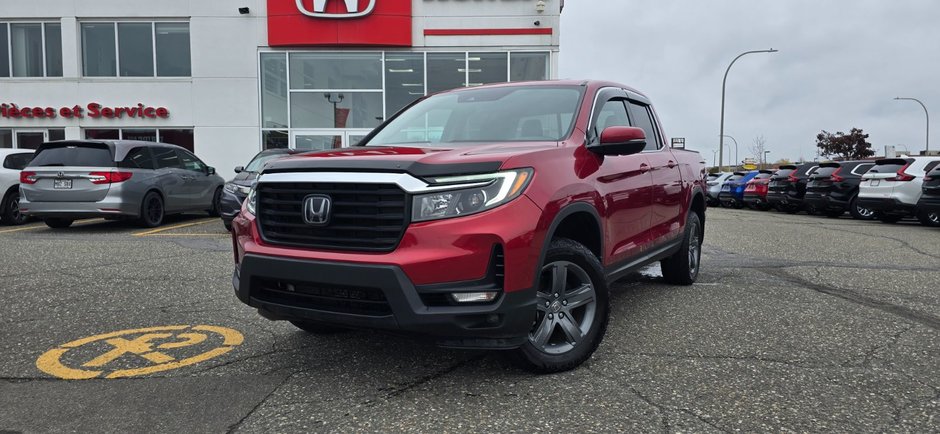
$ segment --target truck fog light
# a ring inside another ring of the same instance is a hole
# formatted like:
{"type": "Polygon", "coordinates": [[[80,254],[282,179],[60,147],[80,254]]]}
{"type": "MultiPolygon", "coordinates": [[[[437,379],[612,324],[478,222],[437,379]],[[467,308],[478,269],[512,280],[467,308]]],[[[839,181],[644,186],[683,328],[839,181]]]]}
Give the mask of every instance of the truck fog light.
{"type": "Polygon", "coordinates": [[[461,303],[472,303],[489,302],[495,299],[498,293],[498,292],[491,291],[489,292],[479,292],[457,293],[452,293],[451,295],[456,302],[461,303]]]}

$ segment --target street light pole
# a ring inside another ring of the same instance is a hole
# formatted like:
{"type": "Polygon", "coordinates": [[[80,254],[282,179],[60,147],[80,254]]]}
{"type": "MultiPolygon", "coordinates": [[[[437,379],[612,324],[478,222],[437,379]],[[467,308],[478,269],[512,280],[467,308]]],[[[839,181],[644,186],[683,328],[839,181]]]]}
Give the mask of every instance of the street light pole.
{"type": "Polygon", "coordinates": [[[721,104],[720,127],[719,159],[719,166],[723,165],[722,157],[724,133],[724,122],[725,104],[726,82],[729,71],[735,62],[740,58],[748,54],[759,53],[774,53],[778,51],[772,48],[765,50],[761,50],[747,51],[740,54],[732,60],[725,72],[722,85],[722,99],[721,104]]]}
{"type": "MultiPolygon", "coordinates": [[[[735,138],[734,137],[730,135],[726,135],[722,134],[722,138],[726,137],[732,139],[733,142],[735,146],[735,160],[737,160],[736,164],[740,163],[738,151],[738,145],[735,138]]],[[[719,165],[721,165],[721,161],[719,161],[719,165]]],[[[730,151],[729,149],[729,153],[730,155],[730,151]]],[[[729,154],[729,158],[730,160],[730,156],[729,154]]]]}
{"type": "Polygon", "coordinates": [[[764,169],[767,169],[767,167],[766,167],[768,163],[767,154],[768,154],[772,151],[768,150],[766,150],[763,152],[764,156],[763,154],[764,164],[763,162],[764,169]]]}
{"type": "Polygon", "coordinates": [[[926,129],[925,150],[929,155],[929,113],[925,105],[919,100],[915,98],[900,97],[896,97],[895,100],[908,100],[917,102],[921,105],[925,112],[927,122],[926,129]]]}

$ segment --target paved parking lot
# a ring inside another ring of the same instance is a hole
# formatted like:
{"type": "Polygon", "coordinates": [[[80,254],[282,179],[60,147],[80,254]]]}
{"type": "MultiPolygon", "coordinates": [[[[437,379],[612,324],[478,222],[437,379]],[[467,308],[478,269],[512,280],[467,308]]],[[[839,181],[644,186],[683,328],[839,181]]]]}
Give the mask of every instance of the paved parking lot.
{"type": "Polygon", "coordinates": [[[285,323],[267,322],[235,299],[231,287],[231,242],[217,220],[197,216],[175,220],[155,231],[115,222],[83,221],[68,230],[55,231],[38,224],[0,231],[0,431],[190,432],[405,431],[638,431],[642,432],[781,431],[937,431],[940,417],[940,231],[905,222],[898,225],[711,208],[708,217],[702,275],[694,287],[672,287],[660,284],[654,268],[615,284],[608,335],[591,361],[573,372],[539,377],[515,369],[495,353],[445,350],[386,335],[361,331],[325,336],[310,336],[285,323]],[[68,382],[57,377],[93,379],[68,382]]]}

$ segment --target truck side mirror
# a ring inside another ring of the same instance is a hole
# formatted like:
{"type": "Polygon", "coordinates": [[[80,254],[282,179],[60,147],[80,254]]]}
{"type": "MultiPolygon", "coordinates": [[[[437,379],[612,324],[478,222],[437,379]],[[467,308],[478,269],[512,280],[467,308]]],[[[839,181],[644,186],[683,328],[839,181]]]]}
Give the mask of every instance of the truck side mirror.
{"type": "Polygon", "coordinates": [[[236,173],[240,173],[244,171],[244,166],[238,166],[234,168],[234,172],[236,173]]]}
{"type": "Polygon", "coordinates": [[[636,127],[616,126],[612,126],[604,129],[601,133],[599,143],[588,147],[590,151],[603,155],[628,155],[638,153],[643,151],[647,144],[644,130],[636,127]]]}

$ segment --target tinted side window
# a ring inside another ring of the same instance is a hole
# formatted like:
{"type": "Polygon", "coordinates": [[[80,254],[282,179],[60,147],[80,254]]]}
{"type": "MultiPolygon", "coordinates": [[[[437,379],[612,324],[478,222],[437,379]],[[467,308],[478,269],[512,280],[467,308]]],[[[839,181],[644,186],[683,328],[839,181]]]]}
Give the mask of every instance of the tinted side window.
{"type": "Polygon", "coordinates": [[[834,173],[839,167],[828,166],[824,166],[826,167],[821,167],[816,170],[813,176],[818,177],[828,177],[834,173]]]}
{"type": "Polygon", "coordinates": [[[151,149],[158,168],[182,168],[182,165],[175,150],[176,149],[164,147],[155,147],[151,149]]]}
{"type": "Polygon", "coordinates": [[[860,176],[865,174],[866,173],[875,165],[873,164],[865,163],[867,164],[860,164],[854,168],[851,172],[852,174],[860,176]]]}
{"type": "Polygon", "coordinates": [[[33,157],[33,153],[18,153],[8,155],[4,160],[3,167],[7,169],[20,170],[24,169],[29,163],[33,157]]]}
{"type": "Polygon", "coordinates": [[[610,100],[605,103],[598,115],[595,125],[595,130],[598,137],[602,131],[608,127],[615,126],[630,126],[626,108],[622,100],[610,100]]]}
{"type": "Polygon", "coordinates": [[[185,151],[177,150],[177,153],[182,163],[182,167],[187,170],[199,172],[205,172],[205,166],[198,158],[191,154],[185,151]]]}
{"type": "Polygon", "coordinates": [[[130,168],[151,169],[155,169],[156,167],[153,157],[149,148],[147,147],[138,147],[131,150],[124,159],[119,163],[119,167],[130,168]]]}
{"type": "Polygon", "coordinates": [[[648,106],[641,104],[630,102],[631,112],[634,122],[634,126],[641,128],[644,130],[646,137],[647,144],[644,151],[656,150],[662,147],[658,140],[658,136],[656,133],[656,128],[650,111],[648,106]]]}
{"type": "Polygon", "coordinates": [[[925,172],[929,172],[940,165],[940,161],[933,161],[935,162],[928,163],[924,170],[925,172]]]}
{"type": "Polygon", "coordinates": [[[791,173],[793,173],[794,169],[780,169],[774,173],[772,177],[779,178],[784,178],[788,177],[791,173]]]}

